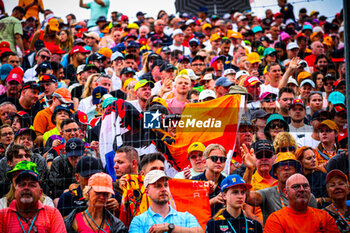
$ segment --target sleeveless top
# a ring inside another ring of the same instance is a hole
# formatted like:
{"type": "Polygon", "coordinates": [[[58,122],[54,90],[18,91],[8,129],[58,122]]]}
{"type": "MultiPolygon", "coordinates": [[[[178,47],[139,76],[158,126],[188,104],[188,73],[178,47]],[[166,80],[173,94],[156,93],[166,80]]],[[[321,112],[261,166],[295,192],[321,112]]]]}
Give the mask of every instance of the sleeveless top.
{"type": "MultiPolygon", "coordinates": [[[[104,232],[100,230],[93,230],[89,228],[90,227],[86,225],[83,218],[82,212],[76,214],[76,219],[78,227],[77,232],[84,233],[89,233],[104,232]]],[[[108,233],[111,233],[111,230],[108,225],[103,229],[103,230],[108,233]]]]}

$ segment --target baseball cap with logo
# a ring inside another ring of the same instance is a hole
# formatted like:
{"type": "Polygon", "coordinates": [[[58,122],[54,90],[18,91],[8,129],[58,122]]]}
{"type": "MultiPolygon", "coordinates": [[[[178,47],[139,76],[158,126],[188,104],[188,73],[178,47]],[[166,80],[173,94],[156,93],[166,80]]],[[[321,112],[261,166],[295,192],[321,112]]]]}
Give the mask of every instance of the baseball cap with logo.
{"type": "Polygon", "coordinates": [[[20,129],[16,132],[14,137],[15,139],[19,136],[23,135],[24,134],[29,134],[34,142],[36,138],[36,134],[35,131],[29,128],[22,128],[20,129]]]}
{"type": "Polygon", "coordinates": [[[225,192],[228,189],[232,187],[239,186],[243,186],[248,190],[252,188],[252,185],[245,182],[243,178],[239,175],[238,174],[234,174],[226,177],[221,183],[221,192],[225,192]]]}
{"type": "Polygon", "coordinates": [[[146,175],[144,179],[144,185],[146,189],[149,184],[152,184],[158,181],[159,179],[164,178],[171,179],[171,177],[167,176],[164,171],[160,170],[153,170],[146,174],[146,175]]]}
{"type": "Polygon", "coordinates": [[[290,108],[291,110],[294,106],[298,105],[302,106],[305,110],[305,106],[302,100],[300,99],[294,99],[291,103],[290,108]]]}
{"type": "Polygon", "coordinates": [[[135,74],[135,71],[131,68],[129,67],[125,67],[121,70],[120,75],[124,74],[131,73],[135,74]]]}
{"type": "Polygon", "coordinates": [[[10,73],[7,77],[6,80],[8,82],[15,81],[19,83],[20,85],[23,81],[23,77],[15,73],[10,74],[12,73],[10,73]]]}
{"type": "Polygon", "coordinates": [[[65,146],[66,153],[66,157],[77,156],[79,156],[78,157],[83,155],[85,151],[85,145],[83,140],[79,138],[72,138],[68,140],[65,146]]]}
{"type": "Polygon", "coordinates": [[[105,192],[113,194],[115,194],[113,188],[113,181],[111,176],[105,173],[99,172],[101,173],[96,173],[91,176],[88,181],[88,186],[89,186],[96,192],[105,192]]]}
{"type": "Polygon", "coordinates": [[[35,81],[30,81],[23,83],[23,85],[22,90],[29,89],[39,89],[39,86],[37,82],[35,81]]]}
{"type": "Polygon", "coordinates": [[[206,100],[204,99],[210,98],[215,99],[216,97],[216,95],[214,91],[213,90],[209,90],[207,89],[202,91],[201,91],[198,99],[199,101],[206,100]]]}
{"type": "Polygon", "coordinates": [[[152,89],[154,87],[154,83],[151,81],[149,81],[145,79],[142,79],[136,83],[134,87],[135,92],[136,91],[141,87],[145,86],[145,85],[149,84],[152,89]]]}
{"type": "Polygon", "coordinates": [[[49,74],[43,74],[43,75],[39,77],[39,84],[43,83],[44,82],[52,82],[56,83],[57,82],[57,78],[53,75],[49,74]]]}
{"type": "Polygon", "coordinates": [[[75,120],[78,124],[79,125],[90,125],[88,121],[88,117],[87,117],[86,113],[85,113],[81,111],[76,111],[76,112],[72,114],[71,118],[75,120]]]}
{"type": "Polygon", "coordinates": [[[247,89],[248,86],[253,86],[257,84],[257,83],[261,83],[259,84],[263,83],[258,79],[259,78],[255,76],[251,76],[249,77],[245,80],[244,85],[247,89]]]}
{"type": "Polygon", "coordinates": [[[188,156],[191,152],[196,151],[204,152],[206,148],[204,144],[200,142],[195,142],[191,144],[188,148],[188,156]]]}
{"type": "Polygon", "coordinates": [[[87,177],[93,175],[93,174],[102,172],[103,170],[99,161],[95,158],[91,156],[83,156],[78,162],[76,168],[76,173],[78,173],[83,177],[87,177]]]}
{"type": "Polygon", "coordinates": [[[70,53],[70,55],[73,55],[77,53],[90,53],[90,51],[81,46],[76,46],[74,47],[73,47],[70,53]]]}
{"type": "Polygon", "coordinates": [[[100,103],[100,99],[101,99],[103,95],[108,93],[108,90],[105,88],[101,86],[97,86],[99,87],[94,88],[92,92],[92,103],[95,105],[100,103]]]}
{"type": "Polygon", "coordinates": [[[53,96],[61,100],[62,102],[67,104],[68,103],[73,103],[72,99],[71,94],[67,88],[62,88],[64,87],[56,89],[56,91],[54,92],[52,96],[53,96]]]}

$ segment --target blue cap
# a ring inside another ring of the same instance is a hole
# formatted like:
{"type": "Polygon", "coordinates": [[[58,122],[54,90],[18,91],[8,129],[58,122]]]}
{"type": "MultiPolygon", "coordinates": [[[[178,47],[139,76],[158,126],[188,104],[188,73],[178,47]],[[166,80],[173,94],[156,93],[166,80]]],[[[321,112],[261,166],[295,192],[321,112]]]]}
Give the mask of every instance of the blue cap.
{"type": "Polygon", "coordinates": [[[235,186],[242,185],[240,186],[245,186],[247,189],[248,190],[252,188],[252,185],[245,183],[244,179],[239,175],[238,174],[234,174],[226,177],[221,183],[221,192],[223,192],[227,189],[235,186]]]}
{"type": "Polygon", "coordinates": [[[34,178],[34,180],[39,182],[40,180],[38,173],[35,172],[31,170],[25,170],[21,172],[17,175],[17,176],[15,180],[16,183],[18,183],[21,179],[22,178],[26,176],[26,175],[28,176],[32,176],[30,177],[34,178]]]}
{"type": "Polygon", "coordinates": [[[117,51],[121,52],[125,50],[126,48],[124,43],[122,42],[116,45],[116,47],[117,51]]]}
{"type": "Polygon", "coordinates": [[[198,44],[199,46],[200,43],[198,39],[196,38],[192,38],[189,42],[189,44],[193,42],[198,44]]]}
{"type": "Polygon", "coordinates": [[[200,12],[208,13],[208,9],[206,7],[202,6],[198,8],[197,11],[200,12]]]}
{"type": "Polygon", "coordinates": [[[226,77],[220,77],[220,78],[216,80],[215,85],[215,87],[222,86],[227,87],[233,85],[233,83],[226,77]]]}
{"type": "Polygon", "coordinates": [[[275,120],[280,120],[280,121],[284,126],[284,127],[288,133],[289,131],[289,127],[286,121],[285,120],[282,115],[278,114],[272,114],[272,116],[271,114],[267,120],[266,125],[264,129],[264,131],[266,131],[267,132],[270,126],[270,123],[275,120]]]}
{"type": "Polygon", "coordinates": [[[258,32],[263,32],[263,30],[261,26],[256,26],[252,28],[252,30],[254,34],[258,32]]]}
{"type": "Polygon", "coordinates": [[[103,95],[108,93],[108,90],[105,88],[101,86],[97,86],[99,87],[94,88],[92,92],[92,103],[95,105],[100,103],[100,99],[104,96],[103,95]]]}
{"type": "Polygon", "coordinates": [[[0,74],[1,80],[5,80],[8,75],[13,68],[10,64],[4,64],[0,66],[0,74]]]}
{"type": "Polygon", "coordinates": [[[68,140],[65,146],[66,153],[66,157],[77,156],[81,156],[84,154],[85,150],[85,144],[83,140],[79,138],[72,138],[68,140]]]}
{"type": "Polygon", "coordinates": [[[269,47],[265,49],[263,55],[264,57],[273,53],[276,53],[276,50],[273,48],[269,47]]]}
{"type": "Polygon", "coordinates": [[[139,43],[138,43],[134,41],[130,41],[127,46],[127,48],[139,48],[139,43]]]}
{"type": "Polygon", "coordinates": [[[302,31],[306,30],[310,30],[313,31],[313,29],[311,25],[306,24],[302,27],[302,31]]]}
{"type": "Polygon", "coordinates": [[[331,93],[330,94],[328,98],[328,101],[334,105],[339,104],[344,104],[345,106],[345,96],[341,93],[337,91],[335,91],[331,93]]]}
{"type": "Polygon", "coordinates": [[[48,61],[42,61],[44,62],[40,63],[36,69],[36,70],[39,69],[50,69],[51,71],[52,68],[51,63],[48,61]]]}

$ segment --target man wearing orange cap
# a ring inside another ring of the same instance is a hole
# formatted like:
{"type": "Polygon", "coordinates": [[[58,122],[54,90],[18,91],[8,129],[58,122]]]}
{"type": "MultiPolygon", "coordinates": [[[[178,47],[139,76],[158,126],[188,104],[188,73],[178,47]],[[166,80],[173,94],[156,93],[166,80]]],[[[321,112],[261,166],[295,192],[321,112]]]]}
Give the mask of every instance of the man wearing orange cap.
{"type": "Polygon", "coordinates": [[[25,13],[25,11],[22,7],[18,6],[13,9],[12,14],[10,17],[6,17],[0,20],[0,24],[2,28],[0,31],[0,41],[5,41],[9,42],[10,46],[10,49],[14,52],[16,52],[16,46],[17,44],[24,55],[24,50],[22,38],[23,32],[22,26],[20,22],[21,21],[25,13]]]}
{"type": "Polygon", "coordinates": [[[33,126],[35,130],[38,137],[38,140],[42,139],[42,135],[46,132],[56,127],[52,122],[51,119],[53,113],[56,106],[63,104],[69,104],[73,103],[71,96],[71,94],[68,89],[64,88],[58,88],[52,95],[52,102],[50,106],[50,107],[44,109],[38,112],[34,119],[33,126]]]}
{"type": "Polygon", "coordinates": [[[35,41],[39,39],[43,41],[44,41],[45,46],[55,45],[59,45],[59,38],[57,34],[57,33],[59,30],[59,23],[57,19],[56,18],[52,18],[48,20],[48,23],[44,29],[45,30],[40,30],[35,33],[31,42],[30,46],[30,50],[33,51],[34,49],[34,45],[35,41]]]}

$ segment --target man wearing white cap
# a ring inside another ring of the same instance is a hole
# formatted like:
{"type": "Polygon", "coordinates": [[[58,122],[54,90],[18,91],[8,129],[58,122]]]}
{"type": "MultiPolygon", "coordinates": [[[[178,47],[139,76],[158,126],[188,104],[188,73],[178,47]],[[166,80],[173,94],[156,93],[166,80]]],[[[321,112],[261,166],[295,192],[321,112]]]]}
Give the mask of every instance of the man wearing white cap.
{"type": "Polygon", "coordinates": [[[287,46],[287,51],[288,59],[284,60],[283,63],[284,66],[291,61],[291,59],[298,56],[299,51],[299,47],[297,43],[295,42],[290,42],[287,46]]]}
{"type": "Polygon", "coordinates": [[[170,47],[171,51],[178,50],[182,51],[184,55],[188,56],[192,52],[190,52],[189,48],[182,45],[184,41],[184,34],[182,30],[180,29],[176,29],[173,33],[172,37],[173,39],[173,43],[170,47]]]}
{"type": "Polygon", "coordinates": [[[153,170],[145,175],[144,181],[145,191],[150,199],[150,207],[147,211],[140,215],[135,217],[130,224],[129,233],[168,232],[168,233],[187,232],[203,232],[196,218],[191,214],[187,212],[179,212],[175,210],[169,205],[170,193],[168,181],[170,178],[161,170],[153,170]]]}

